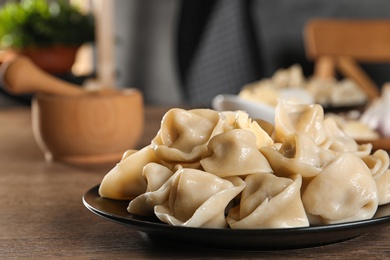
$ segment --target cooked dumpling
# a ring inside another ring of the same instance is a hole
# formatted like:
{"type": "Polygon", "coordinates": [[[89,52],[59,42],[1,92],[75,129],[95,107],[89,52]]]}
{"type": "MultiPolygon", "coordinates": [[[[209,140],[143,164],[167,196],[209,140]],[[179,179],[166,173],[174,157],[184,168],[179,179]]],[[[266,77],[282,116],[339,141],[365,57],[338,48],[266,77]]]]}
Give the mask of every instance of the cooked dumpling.
{"type": "Polygon", "coordinates": [[[360,220],[372,218],[377,209],[378,203],[378,197],[376,185],[366,164],[355,154],[346,152],[340,155],[309,183],[302,195],[302,200],[311,224],[326,224],[337,223],[360,220]]]}
{"type": "Polygon", "coordinates": [[[278,150],[268,147],[264,147],[260,150],[268,160],[275,175],[282,177],[287,177],[298,174],[305,178],[310,178],[319,174],[325,166],[335,159],[336,155],[335,153],[324,149],[315,144],[314,140],[308,135],[303,133],[299,134],[297,133],[286,137],[282,145],[278,150]]]}
{"type": "Polygon", "coordinates": [[[322,79],[318,77],[311,77],[307,82],[306,87],[307,91],[312,94],[316,101],[316,103],[320,104],[323,106],[327,106],[331,105],[331,100],[330,100],[333,90],[335,87],[337,83],[335,78],[323,79],[322,79]]]}
{"type": "MultiPolygon", "coordinates": [[[[161,205],[167,201],[174,176],[174,172],[167,168],[159,164],[149,163],[144,168],[143,174],[147,182],[147,191],[134,199],[129,203],[127,210],[130,213],[143,216],[150,216],[154,215],[154,207],[157,205],[161,205]]],[[[178,165],[178,169],[182,169],[182,167],[178,165]]]]}
{"type": "Polygon", "coordinates": [[[316,104],[295,104],[284,100],[280,100],[276,108],[275,117],[275,141],[281,143],[290,135],[296,133],[304,133],[308,134],[312,137],[316,144],[320,144],[324,141],[325,137],[325,133],[323,127],[323,123],[324,113],[323,109],[320,105],[316,104]]]}
{"type": "Polygon", "coordinates": [[[207,144],[211,137],[225,131],[225,128],[232,128],[223,117],[222,119],[218,112],[208,109],[203,109],[185,110],[176,108],[168,111],[163,118],[161,123],[161,127],[157,135],[152,141],[152,146],[155,150],[156,156],[165,161],[178,162],[192,162],[201,158],[207,151],[207,144]]]}
{"type": "Polygon", "coordinates": [[[276,106],[278,98],[280,97],[280,92],[279,90],[275,88],[275,84],[269,79],[264,79],[262,80],[246,84],[239,93],[238,96],[243,99],[255,102],[261,102],[272,106],[276,106]]]}
{"type": "Polygon", "coordinates": [[[154,191],[160,188],[174,173],[171,169],[160,164],[151,162],[145,165],[142,172],[143,177],[144,177],[147,184],[146,192],[153,191],[154,191]]]}
{"type": "Polygon", "coordinates": [[[386,151],[379,149],[369,156],[363,158],[363,160],[369,168],[377,186],[378,192],[379,201],[379,205],[386,204],[390,202],[390,173],[389,166],[390,162],[389,155],[386,151]]]}
{"type": "Polygon", "coordinates": [[[269,173],[262,173],[249,175],[245,178],[246,186],[241,195],[240,204],[229,211],[227,218],[229,225],[232,229],[259,228],[282,228],[303,227],[310,226],[300,197],[301,178],[300,175],[295,175],[296,179],[282,178],[269,173]]]}
{"type": "Polygon", "coordinates": [[[162,205],[155,206],[155,214],[160,220],[171,225],[178,226],[217,228],[225,228],[227,225],[225,215],[225,210],[228,205],[245,187],[245,183],[240,177],[233,177],[225,179],[220,178],[212,174],[198,170],[184,168],[175,173],[170,190],[168,201],[162,205]]]}
{"type": "Polygon", "coordinates": [[[385,151],[381,149],[377,150],[373,154],[362,158],[370,170],[374,178],[379,176],[382,174],[389,168],[390,162],[389,154],[385,151]]]}
{"type": "Polygon", "coordinates": [[[333,118],[340,129],[344,132],[349,136],[356,140],[375,140],[380,138],[379,134],[376,130],[372,129],[366,124],[357,119],[349,118],[345,118],[342,116],[338,114],[331,113],[327,113],[324,118],[333,118]]]}
{"type": "Polygon", "coordinates": [[[129,200],[134,198],[146,191],[146,183],[142,173],[143,167],[150,162],[158,162],[159,160],[155,155],[151,146],[147,146],[136,152],[132,153],[121,161],[105,175],[100,185],[99,190],[100,196],[112,199],[125,200],[129,200]]]}
{"type": "Polygon", "coordinates": [[[215,136],[210,141],[208,147],[212,156],[202,159],[200,162],[205,171],[212,173],[220,177],[243,175],[262,172],[273,172],[267,160],[260,151],[256,148],[256,137],[254,133],[248,130],[238,129],[234,129],[215,136]]]}
{"type": "Polygon", "coordinates": [[[350,79],[345,79],[343,80],[338,82],[337,86],[334,87],[332,92],[331,93],[330,101],[333,106],[337,107],[346,106],[350,106],[359,104],[363,104],[367,101],[367,97],[365,93],[359,85],[352,80],[350,79]]]}
{"type": "Polygon", "coordinates": [[[128,150],[127,150],[124,152],[120,161],[123,161],[124,160],[131,155],[137,152],[138,152],[138,150],[132,149],[128,150]]]}
{"type": "Polygon", "coordinates": [[[368,156],[371,152],[372,148],[372,144],[368,143],[368,144],[359,145],[352,137],[347,135],[346,133],[341,130],[334,119],[335,118],[328,118],[324,120],[323,125],[326,133],[326,137],[323,143],[321,143],[321,148],[326,149],[340,153],[347,152],[352,152],[356,154],[360,157],[368,156]]]}
{"type": "Polygon", "coordinates": [[[374,179],[376,183],[378,192],[379,204],[380,205],[382,205],[390,203],[390,169],[387,169],[384,173],[380,175],[375,178],[374,179]]]}

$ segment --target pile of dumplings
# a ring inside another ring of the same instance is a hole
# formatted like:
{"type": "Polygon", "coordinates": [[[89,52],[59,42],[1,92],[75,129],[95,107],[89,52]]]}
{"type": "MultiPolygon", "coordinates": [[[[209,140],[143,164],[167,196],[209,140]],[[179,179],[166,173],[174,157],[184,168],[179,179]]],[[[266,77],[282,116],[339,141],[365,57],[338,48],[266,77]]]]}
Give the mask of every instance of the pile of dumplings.
{"type": "Polygon", "coordinates": [[[271,125],[266,122],[252,119],[243,111],[231,111],[219,112],[209,109],[197,109],[187,110],[176,108],[169,110],[162,119],[160,129],[149,145],[139,150],[129,150],[124,154],[122,159],[103,179],[99,188],[99,193],[102,197],[119,200],[131,200],[127,209],[129,213],[141,216],[155,216],[163,222],[175,226],[242,229],[259,229],[304,227],[369,219],[373,217],[379,205],[390,203],[390,185],[389,154],[383,150],[372,151],[371,143],[360,145],[340,129],[333,118],[325,118],[322,105],[315,104],[295,104],[280,100],[276,108],[275,124],[271,125]]]}
{"type": "Polygon", "coordinates": [[[277,70],[270,78],[266,78],[244,85],[238,95],[241,98],[256,102],[261,102],[275,107],[281,95],[280,91],[286,89],[301,89],[306,91],[313,96],[315,103],[320,104],[325,107],[336,107],[360,105],[365,104],[368,99],[366,95],[358,85],[352,80],[347,78],[340,80],[335,79],[337,78],[321,79],[317,77],[306,78],[303,73],[302,67],[298,64],[295,64],[285,69],[282,68],[277,70]]]}

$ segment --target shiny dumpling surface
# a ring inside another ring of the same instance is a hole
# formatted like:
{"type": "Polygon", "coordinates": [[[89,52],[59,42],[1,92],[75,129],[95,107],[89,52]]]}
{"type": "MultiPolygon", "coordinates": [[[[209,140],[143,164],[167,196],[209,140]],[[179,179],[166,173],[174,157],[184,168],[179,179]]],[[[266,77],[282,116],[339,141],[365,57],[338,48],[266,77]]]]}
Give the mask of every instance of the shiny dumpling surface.
{"type": "Polygon", "coordinates": [[[273,172],[268,162],[262,153],[256,148],[256,137],[254,133],[248,130],[240,129],[234,129],[215,136],[210,141],[208,147],[211,153],[211,156],[205,158],[200,161],[201,166],[207,171],[221,177],[244,175],[262,172],[273,172]]]}
{"type": "Polygon", "coordinates": [[[240,205],[230,210],[227,218],[229,225],[232,229],[259,228],[281,228],[304,227],[309,226],[309,222],[306,216],[300,195],[300,190],[302,182],[301,178],[298,174],[295,180],[280,177],[267,173],[249,175],[245,178],[246,186],[241,195],[240,205]]]}
{"type": "Polygon", "coordinates": [[[155,206],[155,214],[160,220],[171,225],[178,226],[198,227],[219,228],[225,228],[227,224],[225,216],[225,210],[228,205],[245,187],[245,182],[238,177],[234,177],[226,179],[221,178],[212,174],[199,170],[183,168],[176,173],[171,186],[168,200],[162,205],[155,206]]]}
{"type": "Polygon", "coordinates": [[[383,150],[376,150],[373,154],[366,157],[362,158],[370,170],[375,182],[377,186],[378,191],[379,205],[383,205],[389,203],[390,203],[390,168],[389,170],[390,161],[389,156],[387,152],[383,150]]]}
{"type": "Polygon", "coordinates": [[[302,133],[295,133],[285,138],[279,149],[274,149],[271,147],[264,147],[260,149],[261,153],[266,157],[272,168],[275,175],[282,177],[287,177],[298,174],[305,178],[310,178],[316,176],[322,171],[323,167],[330,163],[336,157],[336,153],[320,148],[308,134],[302,133]]]}
{"type": "Polygon", "coordinates": [[[155,152],[156,156],[165,161],[180,162],[192,162],[199,159],[207,153],[207,143],[214,135],[225,131],[225,128],[233,128],[228,124],[228,120],[221,118],[218,112],[208,109],[196,109],[192,110],[176,109],[170,109],[164,116],[162,120],[160,129],[157,135],[152,141],[151,145],[155,152]]]}
{"type": "Polygon", "coordinates": [[[168,198],[172,182],[176,174],[168,168],[159,164],[149,163],[144,167],[143,171],[143,175],[147,183],[147,187],[146,192],[141,194],[134,199],[130,201],[127,210],[130,213],[143,216],[154,216],[154,208],[156,205],[160,205],[166,202],[168,198]]]}
{"type": "Polygon", "coordinates": [[[316,104],[296,104],[284,100],[280,100],[276,108],[275,115],[275,141],[282,143],[286,137],[292,134],[297,133],[304,133],[308,134],[312,137],[316,144],[320,144],[324,141],[325,137],[325,132],[323,126],[324,113],[323,109],[320,105],[316,104]]]}
{"type": "Polygon", "coordinates": [[[149,145],[140,150],[132,150],[125,153],[122,159],[103,179],[98,192],[102,197],[114,199],[131,200],[127,208],[130,213],[145,216],[157,216],[161,221],[170,225],[213,228],[279,228],[336,223],[368,219],[374,215],[379,205],[390,203],[390,184],[389,155],[381,149],[371,154],[372,144],[360,145],[352,138],[345,134],[332,118],[324,119],[322,107],[314,105],[300,105],[281,101],[278,105],[276,126],[265,131],[261,122],[251,119],[244,111],[231,111],[219,112],[207,109],[196,109],[192,110],[170,109],[163,118],[160,130],[149,145]]]}
{"type": "Polygon", "coordinates": [[[302,200],[311,224],[328,224],[345,222],[357,220],[370,219],[376,212],[378,205],[378,194],[376,184],[373,179],[370,171],[364,162],[356,155],[352,153],[343,153],[332,162],[318,175],[308,184],[302,195],[302,200]]]}
{"type": "Polygon", "coordinates": [[[124,200],[132,199],[145,192],[147,185],[142,174],[143,169],[145,165],[151,162],[158,162],[159,160],[155,155],[153,149],[149,146],[146,147],[127,156],[106,174],[100,184],[99,191],[100,196],[113,199],[124,200]]]}

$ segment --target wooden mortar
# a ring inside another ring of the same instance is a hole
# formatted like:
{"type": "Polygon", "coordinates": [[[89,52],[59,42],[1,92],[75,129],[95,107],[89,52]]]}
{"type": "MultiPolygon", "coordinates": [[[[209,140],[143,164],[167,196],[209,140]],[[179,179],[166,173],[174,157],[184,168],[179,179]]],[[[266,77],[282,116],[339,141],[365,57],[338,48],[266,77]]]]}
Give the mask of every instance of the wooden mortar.
{"type": "Polygon", "coordinates": [[[139,90],[132,88],[117,90],[110,89],[105,91],[86,91],[81,87],[58,79],[36,67],[30,60],[24,57],[18,57],[2,65],[3,83],[7,91],[17,94],[26,93],[36,93],[32,101],[32,123],[33,133],[38,145],[43,152],[46,160],[56,160],[74,164],[89,164],[118,162],[126,150],[135,149],[143,131],[144,121],[144,107],[142,94],[139,90]]]}

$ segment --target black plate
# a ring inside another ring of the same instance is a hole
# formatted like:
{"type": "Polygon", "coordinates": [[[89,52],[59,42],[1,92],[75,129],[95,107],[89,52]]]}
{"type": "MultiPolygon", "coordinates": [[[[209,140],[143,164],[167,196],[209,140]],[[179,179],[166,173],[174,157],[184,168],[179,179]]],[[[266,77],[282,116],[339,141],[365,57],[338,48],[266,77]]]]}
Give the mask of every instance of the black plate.
{"type": "Polygon", "coordinates": [[[221,229],[199,228],[172,226],[163,223],[156,218],[147,218],[134,215],[127,212],[128,201],[120,201],[102,198],[99,196],[98,191],[99,186],[95,186],[84,194],[83,198],[83,202],[86,208],[99,216],[135,229],[139,231],[144,232],[153,238],[161,238],[191,245],[206,247],[217,249],[242,250],[266,250],[287,249],[311,247],[325,245],[344,241],[387,226],[390,222],[390,204],[384,206],[380,206],[372,219],[338,224],[315,226],[300,228],[270,229],[221,229]]]}

